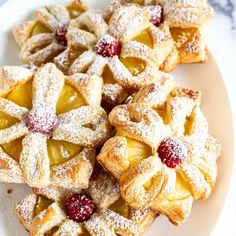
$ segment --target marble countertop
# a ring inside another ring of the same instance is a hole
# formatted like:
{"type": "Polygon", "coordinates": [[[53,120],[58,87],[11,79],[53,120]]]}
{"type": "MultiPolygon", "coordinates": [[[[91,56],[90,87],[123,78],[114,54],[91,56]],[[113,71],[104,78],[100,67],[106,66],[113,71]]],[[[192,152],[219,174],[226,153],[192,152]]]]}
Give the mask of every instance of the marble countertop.
{"type": "MultiPolygon", "coordinates": [[[[209,2],[214,8],[216,13],[214,18],[210,25],[209,33],[208,38],[210,48],[212,52],[216,58],[225,80],[229,95],[231,99],[231,103],[234,115],[235,123],[236,125],[236,58],[236,0],[209,0],[209,2]]],[[[231,189],[228,196],[223,212],[220,217],[213,233],[212,232],[212,236],[221,236],[223,235],[232,236],[236,235],[236,228],[234,224],[236,223],[236,173],[234,173],[232,178],[231,189]]],[[[5,2],[7,0],[0,0],[0,4],[5,2]]],[[[236,171],[236,161],[234,164],[236,171]]],[[[200,230],[199,228],[199,235],[201,235],[200,230]]]]}

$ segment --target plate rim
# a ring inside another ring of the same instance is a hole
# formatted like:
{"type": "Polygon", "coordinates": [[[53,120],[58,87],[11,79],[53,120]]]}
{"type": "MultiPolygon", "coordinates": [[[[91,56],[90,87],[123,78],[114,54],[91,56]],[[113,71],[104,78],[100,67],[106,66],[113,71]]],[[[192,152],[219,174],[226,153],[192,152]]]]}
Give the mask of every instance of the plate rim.
{"type": "Polygon", "coordinates": [[[228,86],[227,80],[224,75],[221,67],[217,60],[213,50],[211,50],[211,46],[208,44],[207,46],[208,54],[211,54],[213,60],[217,67],[218,71],[219,74],[222,79],[222,80],[226,94],[227,101],[229,105],[230,115],[230,121],[233,130],[232,133],[232,139],[233,137],[232,144],[232,158],[231,156],[232,162],[232,166],[230,170],[230,175],[227,188],[227,192],[225,193],[224,200],[221,210],[220,210],[215,222],[210,233],[213,233],[215,228],[216,228],[217,224],[219,224],[220,218],[223,212],[224,211],[229,198],[230,192],[233,186],[233,174],[236,169],[236,159],[235,161],[236,155],[236,129],[235,131],[236,125],[236,113],[234,112],[233,103],[233,99],[231,99],[231,94],[229,89],[228,86]]]}

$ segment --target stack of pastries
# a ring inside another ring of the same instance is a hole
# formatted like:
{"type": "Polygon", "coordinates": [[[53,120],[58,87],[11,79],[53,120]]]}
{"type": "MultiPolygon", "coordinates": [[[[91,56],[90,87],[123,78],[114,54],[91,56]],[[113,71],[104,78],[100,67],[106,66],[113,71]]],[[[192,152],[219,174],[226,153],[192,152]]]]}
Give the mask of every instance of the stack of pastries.
{"type": "Polygon", "coordinates": [[[0,182],[27,184],[32,188],[32,192],[15,205],[16,216],[31,236],[66,236],[89,235],[95,236],[130,235],[143,235],[155,219],[162,215],[167,217],[172,224],[179,225],[189,218],[193,201],[207,199],[214,189],[217,175],[217,160],[221,152],[221,146],[218,140],[211,136],[208,131],[208,123],[201,109],[201,92],[187,88],[179,87],[170,72],[174,70],[179,64],[202,63],[207,60],[207,52],[205,36],[208,22],[213,17],[213,10],[205,0],[115,0],[104,10],[89,9],[86,4],[86,0],[75,0],[65,5],[57,5],[45,6],[36,10],[33,18],[16,26],[13,30],[14,37],[20,48],[20,56],[23,66],[0,66],[0,182]]]}

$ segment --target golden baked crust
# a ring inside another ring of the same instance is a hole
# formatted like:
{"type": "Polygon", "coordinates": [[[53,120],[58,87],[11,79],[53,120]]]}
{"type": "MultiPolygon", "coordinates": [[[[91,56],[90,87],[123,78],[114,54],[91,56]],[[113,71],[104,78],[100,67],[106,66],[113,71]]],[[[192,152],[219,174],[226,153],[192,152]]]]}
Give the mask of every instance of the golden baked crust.
{"type": "Polygon", "coordinates": [[[101,12],[96,10],[88,10],[75,19],[70,22],[67,35],[68,44],[68,48],[54,60],[55,64],[65,73],[72,74],[79,72],[85,72],[90,75],[95,74],[104,78],[103,98],[104,102],[112,106],[122,103],[131,92],[138,89],[142,86],[149,83],[154,80],[157,70],[173,49],[174,45],[170,33],[169,28],[164,24],[158,28],[151,24],[148,17],[148,14],[139,7],[134,5],[129,5],[120,8],[114,12],[108,23],[105,21],[101,12]],[[105,57],[97,53],[96,48],[102,40],[105,43],[113,40],[118,40],[121,46],[120,54],[110,57],[105,57]]]}
{"type": "Polygon", "coordinates": [[[137,208],[149,206],[155,211],[166,215],[173,223],[178,224],[186,220],[190,213],[193,200],[204,199],[208,198],[213,189],[217,174],[217,168],[216,161],[220,153],[220,143],[208,134],[208,124],[200,109],[200,103],[201,93],[182,88],[175,88],[174,79],[169,75],[163,73],[157,81],[140,89],[140,91],[134,95],[133,103],[125,105],[120,105],[113,109],[109,116],[110,121],[116,130],[116,136],[106,142],[97,158],[104,168],[113,174],[120,182],[121,194],[131,207],[137,208]],[[184,146],[186,159],[174,168],[168,167],[162,160],[158,154],[158,148],[161,142],[169,138],[184,146]]]}
{"type": "Polygon", "coordinates": [[[29,231],[32,236],[49,234],[55,236],[70,236],[83,234],[90,235],[105,235],[109,236],[114,235],[134,235],[142,235],[156,217],[156,214],[149,210],[136,210],[130,209],[124,201],[120,197],[118,183],[109,175],[100,169],[101,173],[97,174],[95,179],[91,180],[89,188],[85,192],[91,196],[96,204],[97,208],[96,212],[92,215],[90,219],[80,223],[77,223],[67,217],[64,205],[67,198],[75,193],[79,193],[79,190],[68,190],[60,188],[55,188],[51,187],[42,189],[33,189],[34,193],[27,196],[22,200],[16,204],[15,209],[16,214],[23,226],[29,231]],[[40,205],[44,206],[40,210],[40,205]]]}
{"type": "Polygon", "coordinates": [[[38,66],[45,63],[53,60],[53,58],[63,51],[67,47],[56,40],[55,35],[58,27],[64,27],[66,28],[69,23],[70,19],[75,17],[87,9],[83,1],[72,1],[68,6],[58,5],[47,6],[36,10],[34,19],[24,22],[17,26],[13,30],[13,34],[16,41],[21,49],[20,56],[24,64],[33,63],[38,66]]]}
{"type": "Polygon", "coordinates": [[[110,136],[111,128],[105,111],[100,107],[102,86],[102,79],[97,76],[91,76],[83,74],[76,74],[70,77],[64,76],[62,72],[58,70],[54,64],[50,63],[44,66],[35,73],[22,67],[12,66],[2,66],[0,69],[0,80],[2,81],[0,89],[0,145],[0,180],[4,182],[13,182],[18,183],[27,182],[30,186],[37,187],[44,187],[50,184],[69,188],[73,187],[86,188],[93,169],[96,147],[103,144],[110,136]]]}
{"type": "Polygon", "coordinates": [[[144,6],[143,9],[148,12],[150,18],[159,12],[159,6],[161,6],[163,11],[163,20],[165,24],[169,27],[172,37],[175,43],[175,46],[160,68],[163,72],[169,72],[175,69],[178,64],[184,63],[188,63],[205,62],[207,58],[205,32],[208,23],[214,14],[213,10],[207,2],[208,1],[202,0],[195,1],[189,0],[185,1],[177,0],[149,0],[145,1],[133,0],[114,0],[109,7],[105,13],[105,17],[109,19],[114,11],[115,11],[123,5],[134,3],[139,5],[144,6]]]}

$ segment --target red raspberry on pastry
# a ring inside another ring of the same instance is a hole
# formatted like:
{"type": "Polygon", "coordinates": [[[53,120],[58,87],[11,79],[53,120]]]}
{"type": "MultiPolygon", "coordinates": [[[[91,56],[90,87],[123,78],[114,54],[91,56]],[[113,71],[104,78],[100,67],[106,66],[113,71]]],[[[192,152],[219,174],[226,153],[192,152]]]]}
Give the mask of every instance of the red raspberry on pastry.
{"type": "Polygon", "coordinates": [[[96,208],[96,206],[94,200],[89,196],[85,194],[75,194],[73,195],[67,199],[65,206],[68,217],[76,222],[83,222],[89,219],[90,219],[91,215],[95,212],[96,208]]]}
{"type": "Polygon", "coordinates": [[[64,46],[67,46],[67,40],[66,36],[68,28],[68,22],[64,23],[63,23],[57,26],[55,36],[56,41],[57,39],[58,44],[60,44],[64,46]]]}
{"type": "Polygon", "coordinates": [[[155,25],[157,27],[162,23],[164,22],[163,8],[161,6],[157,5],[155,6],[149,6],[145,7],[146,12],[147,11],[149,18],[153,25],[155,25]]]}
{"type": "Polygon", "coordinates": [[[37,132],[45,135],[49,135],[52,131],[58,120],[58,119],[55,112],[53,110],[41,107],[36,107],[29,112],[25,119],[25,123],[29,130],[33,132],[37,132]]]}
{"type": "Polygon", "coordinates": [[[95,47],[96,53],[104,57],[111,57],[119,55],[121,50],[121,45],[119,41],[115,38],[107,34],[108,35],[105,35],[100,39],[95,47]]]}
{"type": "Polygon", "coordinates": [[[160,158],[162,162],[170,168],[174,168],[176,167],[183,162],[184,159],[186,159],[187,153],[187,149],[180,139],[178,139],[173,137],[169,137],[169,138],[164,139],[160,144],[157,151],[160,158]]]}

